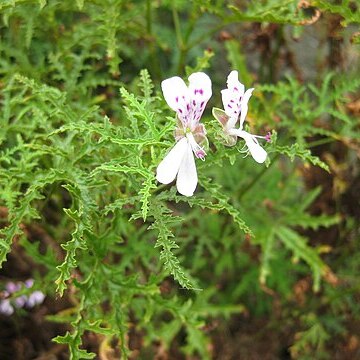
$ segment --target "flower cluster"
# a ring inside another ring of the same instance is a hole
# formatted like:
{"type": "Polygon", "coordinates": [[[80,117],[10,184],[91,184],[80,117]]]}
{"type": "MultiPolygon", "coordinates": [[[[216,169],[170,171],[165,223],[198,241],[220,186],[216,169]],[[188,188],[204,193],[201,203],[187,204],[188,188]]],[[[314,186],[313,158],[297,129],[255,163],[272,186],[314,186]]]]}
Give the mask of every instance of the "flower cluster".
{"type": "MultiPolygon", "coordinates": [[[[212,94],[210,77],[201,71],[188,76],[189,83],[188,87],[183,80],[177,76],[164,80],[161,85],[165,100],[171,109],[176,112],[177,120],[177,127],[174,135],[176,142],[174,146],[158,166],[156,178],[161,184],[169,184],[176,178],[176,186],[180,194],[187,196],[192,196],[196,188],[198,180],[194,156],[205,161],[206,152],[204,147],[208,144],[204,125],[200,121],[206,105],[212,94]]],[[[266,160],[267,152],[262,148],[257,139],[262,138],[270,142],[270,133],[265,136],[252,135],[243,129],[244,122],[248,111],[248,102],[252,94],[253,88],[246,91],[244,85],[238,81],[238,71],[232,71],[227,78],[227,88],[221,91],[224,110],[213,108],[213,115],[222,125],[224,141],[226,145],[231,146],[235,145],[238,138],[242,138],[247,146],[246,153],[250,153],[256,162],[262,163],[266,160]],[[239,128],[235,127],[239,120],[239,128]]]]}
{"type": "Polygon", "coordinates": [[[8,282],[5,286],[5,290],[1,293],[4,299],[0,300],[0,313],[9,316],[13,314],[15,309],[13,308],[31,308],[37,305],[43,303],[45,296],[41,291],[37,290],[27,295],[11,296],[15,293],[21,291],[24,287],[28,289],[32,287],[34,283],[34,279],[28,279],[24,283],[16,282],[18,283],[8,282]]]}

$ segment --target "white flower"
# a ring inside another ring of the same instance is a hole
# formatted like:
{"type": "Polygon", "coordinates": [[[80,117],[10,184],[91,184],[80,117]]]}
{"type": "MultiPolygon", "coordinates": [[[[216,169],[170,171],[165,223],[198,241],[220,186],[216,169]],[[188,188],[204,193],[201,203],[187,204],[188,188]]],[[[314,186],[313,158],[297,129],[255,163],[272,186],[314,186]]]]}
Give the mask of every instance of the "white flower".
{"type": "Polygon", "coordinates": [[[266,159],[267,155],[266,151],[262,148],[257,139],[258,138],[265,138],[268,142],[268,136],[266,137],[253,135],[243,130],[243,126],[248,110],[248,102],[254,89],[252,88],[245,91],[245,86],[238,81],[238,71],[232,71],[227,78],[227,88],[221,91],[224,110],[213,108],[213,116],[222,124],[223,128],[225,141],[226,145],[231,146],[235,145],[238,137],[244,139],[247,147],[247,151],[251,154],[255,161],[262,164],[266,159]],[[235,128],[235,124],[240,120],[240,124],[239,128],[235,128]]]}
{"type": "Polygon", "coordinates": [[[198,181],[194,155],[204,161],[206,153],[201,144],[207,141],[205,128],[203,124],[200,124],[200,119],[207,103],[212,94],[210,78],[204,72],[197,72],[189,76],[189,86],[179,77],[174,77],[164,80],[161,85],[164,97],[169,107],[177,113],[178,125],[175,131],[175,139],[177,142],[175,145],[157,167],[157,180],[164,184],[170,184],[177,176],[176,186],[180,194],[187,196],[192,196],[196,188],[198,181]]]}

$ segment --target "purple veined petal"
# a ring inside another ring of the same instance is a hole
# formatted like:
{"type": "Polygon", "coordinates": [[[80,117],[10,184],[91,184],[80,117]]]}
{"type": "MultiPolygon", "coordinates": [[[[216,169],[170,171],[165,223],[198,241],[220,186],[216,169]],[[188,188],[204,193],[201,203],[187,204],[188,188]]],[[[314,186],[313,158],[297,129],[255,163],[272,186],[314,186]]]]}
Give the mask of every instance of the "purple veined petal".
{"type": "Polygon", "coordinates": [[[224,110],[226,115],[230,118],[226,127],[230,128],[234,127],[239,117],[240,113],[240,98],[237,94],[232,91],[228,89],[223,89],[225,90],[221,90],[222,99],[224,110]]]}
{"type": "Polygon", "coordinates": [[[182,161],[187,149],[188,145],[188,141],[186,137],[180,139],[165,157],[160,163],[157,168],[156,173],[156,178],[160,183],[164,184],[168,184],[172,182],[175,178],[179,170],[182,161]]]}
{"type": "Polygon", "coordinates": [[[247,115],[248,109],[248,102],[251,96],[254,89],[255,88],[249,88],[244,94],[241,101],[240,105],[241,109],[240,122],[240,130],[242,130],[243,126],[243,124],[247,115]]]}
{"type": "Polygon", "coordinates": [[[238,72],[234,70],[228,75],[227,82],[227,89],[221,90],[223,104],[225,113],[230,117],[230,119],[227,125],[227,129],[230,129],[234,127],[239,117],[242,110],[242,99],[244,95],[245,88],[243,84],[238,80],[238,72]]]}
{"type": "Polygon", "coordinates": [[[234,70],[229,73],[227,80],[227,85],[228,89],[234,93],[236,93],[237,98],[239,99],[243,96],[245,89],[244,85],[238,80],[238,71],[234,70]]]}
{"type": "Polygon", "coordinates": [[[14,313],[14,309],[9,300],[7,299],[0,301],[0,313],[8,316],[12,315],[14,313]]]}
{"type": "Polygon", "coordinates": [[[189,125],[191,110],[190,97],[188,88],[183,80],[179,77],[176,76],[162,81],[161,85],[163,93],[164,98],[170,108],[174,110],[184,126],[189,125]]]}
{"type": "Polygon", "coordinates": [[[259,163],[263,163],[266,160],[267,154],[266,152],[261,146],[254,135],[248,133],[248,132],[236,129],[235,129],[231,132],[244,139],[250,153],[254,160],[259,163]]]}
{"type": "Polygon", "coordinates": [[[176,186],[179,193],[185,196],[192,196],[196,188],[198,180],[196,167],[193,152],[190,144],[188,143],[187,149],[180,166],[177,178],[176,186]]]}
{"type": "Polygon", "coordinates": [[[202,72],[197,72],[190,75],[188,79],[189,81],[189,95],[191,103],[191,127],[194,128],[198,124],[206,106],[206,105],[212,94],[212,85],[211,80],[208,75],[202,72]]]}
{"type": "Polygon", "coordinates": [[[26,303],[27,306],[29,307],[33,307],[37,305],[42,303],[43,302],[45,298],[45,294],[38,290],[36,291],[34,291],[29,297],[26,303]]]}

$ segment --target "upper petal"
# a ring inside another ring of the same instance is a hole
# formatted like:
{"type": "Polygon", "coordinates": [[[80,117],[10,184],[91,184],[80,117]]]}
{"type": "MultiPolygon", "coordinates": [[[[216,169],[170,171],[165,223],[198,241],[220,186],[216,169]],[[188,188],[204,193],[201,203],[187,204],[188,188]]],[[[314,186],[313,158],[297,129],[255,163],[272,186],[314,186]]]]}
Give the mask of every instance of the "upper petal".
{"type": "Polygon", "coordinates": [[[191,116],[191,125],[194,126],[199,122],[206,105],[212,94],[212,85],[211,80],[208,75],[202,72],[198,72],[190,75],[188,79],[189,79],[189,93],[191,104],[192,113],[191,116]]]}
{"type": "Polygon", "coordinates": [[[196,188],[198,180],[196,168],[195,161],[191,146],[192,145],[188,144],[186,151],[181,163],[178,174],[176,183],[178,192],[185,196],[192,196],[196,188]]]}
{"type": "Polygon", "coordinates": [[[243,84],[238,80],[238,71],[234,70],[229,73],[227,80],[227,86],[229,90],[237,94],[238,94],[238,98],[240,98],[243,96],[245,88],[243,84]]]}
{"type": "Polygon", "coordinates": [[[243,127],[243,124],[247,115],[248,109],[248,103],[249,99],[251,96],[254,89],[255,88],[251,88],[246,91],[241,100],[240,106],[241,110],[240,121],[240,129],[244,128],[243,127]]]}
{"type": "Polygon", "coordinates": [[[189,90],[184,81],[179,77],[176,76],[162,81],[161,85],[163,93],[165,100],[171,109],[175,111],[182,122],[184,126],[187,126],[189,118],[190,110],[190,101],[189,90]]]}
{"type": "Polygon", "coordinates": [[[156,173],[156,177],[159,182],[164,184],[168,184],[174,180],[179,170],[182,161],[186,152],[188,145],[188,140],[185,138],[180,139],[175,145],[160,163],[157,168],[156,173]]]}
{"type": "Polygon", "coordinates": [[[222,100],[225,112],[231,119],[228,124],[228,128],[234,127],[239,117],[241,109],[241,100],[244,94],[244,89],[245,89],[243,84],[239,82],[238,77],[238,72],[234,70],[229,73],[227,80],[227,88],[221,91],[222,96],[222,100]]]}
{"type": "Polygon", "coordinates": [[[228,89],[223,89],[225,90],[221,90],[222,99],[224,110],[226,114],[229,118],[229,120],[227,124],[227,128],[231,128],[234,127],[239,117],[240,113],[240,98],[238,98],[238,94],[237,94],[232,91],[228,89]]]}

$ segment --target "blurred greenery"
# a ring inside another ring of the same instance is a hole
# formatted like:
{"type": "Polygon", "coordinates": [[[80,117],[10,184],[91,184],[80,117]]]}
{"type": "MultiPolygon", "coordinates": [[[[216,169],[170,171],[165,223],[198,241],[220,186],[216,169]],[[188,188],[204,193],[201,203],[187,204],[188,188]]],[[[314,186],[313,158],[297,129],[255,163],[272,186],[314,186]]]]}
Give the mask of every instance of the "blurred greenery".
{"type": "MultiPolygon", "coordinates": [[[[360,245],[359,241],[360,127],[359,3],[352,1],[304,1],[132,0],[1,0],[0,5],[0,123],[0,232],[1,290],[9,280],[34,277],[36,287],[48,296],[38,313],[47,332],[38,332],[40,345],[33,345],[33,353],[20,358],[34,358],[51,353],[59,343],[64,358],[77,359],[184,359],[355,359],[360,357],[360,245]],[[196,71],[205,71],[213,80],[213,95],[203,117],[210,143],[205,163],[197,161],[199,184],[194,197],[179,196],[174,185],[159,185],[155,178],[156,167],[174,143],[175,116],[162,97],[159,82],[175,74],[184,78],[196,71]],[[211,106],[221,107],[220,90],[226,87],[226,77],[232,69],[238,70],[241,82],[256,89],[249,103],[247,122],[257,135],[272,131],[271,143],[264,145],[269,155],[265,166],[255,163],[251,157],[243,158],[241,142],[229,149],[221,141],[221,127],[211,115],[211,106]]],[[[32,315],[15,314],[11,327],[1,314],[0,359],[14,359],[19,342],[31,335],[23,332],[18,340],[8,340],[13,328],[22,329],[32,315]]]]}

